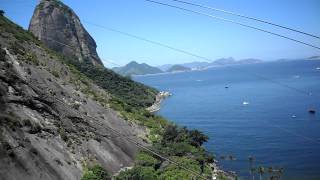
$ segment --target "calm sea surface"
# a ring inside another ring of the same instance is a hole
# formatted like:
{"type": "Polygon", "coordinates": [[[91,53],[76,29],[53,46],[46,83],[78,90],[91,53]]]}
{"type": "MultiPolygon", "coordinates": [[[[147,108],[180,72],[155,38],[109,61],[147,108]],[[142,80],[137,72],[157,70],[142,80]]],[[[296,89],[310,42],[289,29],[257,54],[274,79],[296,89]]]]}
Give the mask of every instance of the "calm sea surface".
{"type": "Polygon", "coordinates": [[[205,145],[207,149],[215,154],[221,167],[235,172],[244,179],[250,178],[248,156],[255,156],[255,166],[274,167],[284,167],[283,179],[320,179],[320,70],[316,70],[320,65],[320,61],[292,61],[290,62],[277,62],[214,68],[207,70],[181,73],[134,77],[134,79],[161,90],[170,91],[173,95],[162,104],[162,108],[158,113],[182,126],[199,129],[211,138],[205,145]],[[220,156],[230,156],[236,157],[233,161],[220,159],[220,156]],[[317,113],[313,116],[307,112],[311,108],[316,109],[317,113]],[[245,106],[243,102],[249,102],[245,106]]]}

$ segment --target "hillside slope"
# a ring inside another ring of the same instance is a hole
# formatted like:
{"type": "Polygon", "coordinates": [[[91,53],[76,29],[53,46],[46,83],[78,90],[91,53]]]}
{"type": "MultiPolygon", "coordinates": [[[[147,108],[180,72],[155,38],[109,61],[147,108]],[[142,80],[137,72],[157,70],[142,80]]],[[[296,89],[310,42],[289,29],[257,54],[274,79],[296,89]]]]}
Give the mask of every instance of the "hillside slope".
{"type": "Polygon", "coordinates": [[[134,155],[137,151],[137,147],[133,144],[109,129],[110,127],[129,136],[138,141],[145,135],[145,129],[120,118],[118,113],[109,108],[112,95],[97,86],[89,79],[84,76],[71,65],[67,66],[63,59],[34,38],[31,34],[14,24],[4,17],[0,15],[0,100],[1,104],[0,109],[0,179],[23,179],[27,180],[46,179],[80,179],[87,165],[98,163],[110,173],[114,173],[123,167],[132,165],[134,155]]]}
{"type": "Polygon", "coordinates": [[[150,107],[155,100],[155,97],[158,92],[157,90],[146,86],[140,83],[135,82],[128,78],[123,77],[117,74],[112,71],[101,66],[96,66],[99,58],[95,50],[96,46],[94,41],[81,24],[79,19],[72,9],[67,6],[60,1],[54,0],[41,0],[40,4],[36,8],[30,24],[30,31],[41,41],[48,47],[64,55],[66,57],[62,57],[71,64],[78,70],[94,81],[98,85],[126,104],[137,107],[150,107]]]}

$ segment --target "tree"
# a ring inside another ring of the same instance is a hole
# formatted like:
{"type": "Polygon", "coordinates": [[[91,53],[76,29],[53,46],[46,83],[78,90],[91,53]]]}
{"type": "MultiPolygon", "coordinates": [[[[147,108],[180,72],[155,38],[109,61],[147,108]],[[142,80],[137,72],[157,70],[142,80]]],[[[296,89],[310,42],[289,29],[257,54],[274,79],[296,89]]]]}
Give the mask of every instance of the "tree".
{"type": "Polygon", "coordinates": [[[258,168],[258,170],[260,177],[259,179],[262,180],[263,175],[265,172],[265,168],[261,166],[258,168]]]}
{"type": "Polygon", "coordinates": [[[170,124],[166,126],[163,136],[164,144],[168,143],[169,142],[174,142],[174,141],[178,135],[179,134],[178,129],[176,125],[174,125],[170,124]]]}
{"type": "Polygon", "coordinates": [[[250,175],[252,175],[253,180],[255,177],[254,178],[255,166],[254,168],[255,164],[254,166],[255,157],[251,156],[250,155],[248,159],[249,161],[249,169],[250,175]]]}
{"type": "Polygon", "coordinates": [[[205,135],[201,132],[197,130],[192,130],[189,132],[190,144],[196,147],[200,147],[204,142],[207,142],[208,138],[209,140],[208,136],[205,135]]]}
{"type": "Polygon", "coordinates": [[[3,16],[5,13],[3,10],[0,10],[0,16],[3,16]]]}

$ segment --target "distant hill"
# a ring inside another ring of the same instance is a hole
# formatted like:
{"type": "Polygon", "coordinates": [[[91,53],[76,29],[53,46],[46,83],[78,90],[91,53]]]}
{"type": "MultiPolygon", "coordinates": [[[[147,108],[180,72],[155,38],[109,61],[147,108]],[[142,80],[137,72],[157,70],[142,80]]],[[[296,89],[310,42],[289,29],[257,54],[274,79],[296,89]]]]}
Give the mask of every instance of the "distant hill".
{"type": "Polygon", "coordinates": [[[180,65],[174,65],[168,69],[167,72],[171,72],[186,71],[190,71],[191,69],[187,67],[180,65]]]}
{"type": "Polygon", "coordinates": [[[133,61],[122,67],[116,67],[112,69],[114,71],[119,74],[124,76],[139,75],[151,74],[162,73],[163,71],[158,68],[151,66],[145,63],[142,63],[140,64],[134,61],[133,61]]]}
{"type": "Polygon", "coordinates": [[[313,57],[309,57],[308,60],[320,60],[320,56],[311,56],[313,57]]]}
{"type": "Polygon", "coordinates": [[[203,62],[193,61],[195,62],[185,63],[180,65],[193,69],[197,68],[195,69],[197,69],[208,66],[210,63],[208,62],[203,62]]]}
{"type": "Polygon", "coordinates": [[[209,64],[214,65],[226,65],[235,64],[236,62],[236,60],[235,60],[231,57],[227,58],[224,58],[218,59],[214,61],[211,63],[209,64]]]}
{"type": "Polygon", "coordinates": [[[162,65],[156,67],[158,68],[165,72],[166,71],[174,65],[172,64],[166,64],[162,65]]]}
{"type": "MultiPolygon", "coordinates": [[[[190,70],[204,69],[217,66],[231,65],[244,64],[251,64],[264,62],[262,60],[258,59],[252,58],[237,60],[231,57],[228,58],[221,58],[211,62],[208,62],[196,61],[188,63],[178,64],[179,65],[185,67],[192,69],[190,70]]],[[[165,64],[157,67],[164,71],[167,71],[175,65],[171,64],[165,64]]]]}
{"type": "Polygon", "coordinates": [[[251,64],[258,63],[262,63],[263,61],[259,59],[249,58],[248,59],[244,59],[236,61],[238,65],[239,64],[251,64]]]}

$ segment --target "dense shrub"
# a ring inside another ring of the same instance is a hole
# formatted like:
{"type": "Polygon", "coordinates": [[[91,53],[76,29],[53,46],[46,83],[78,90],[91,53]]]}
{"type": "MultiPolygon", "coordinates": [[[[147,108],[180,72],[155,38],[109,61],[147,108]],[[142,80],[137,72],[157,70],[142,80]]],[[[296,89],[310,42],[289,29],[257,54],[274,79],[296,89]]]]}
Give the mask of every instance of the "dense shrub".
{"type": "Polygon", "coordinates": [[[80,179],[83,180],[107,180],[111,179],[107,172],[99,165],[96,165],[91,168],[86,169],[82,178],[80,179]]]}
{"type": "Polygon", "coordinates": [[[136,165],[144,166],[148,166],[156,168],[156,167],[160,162],[159,160],[151,155],[150,154],[150,153],[145,152],[141,151],[143,152],[139,152],[136,158],[136,165]]]}
{"type": "Polygon", "coordinates": [[[127,171],[122,172],[114,179],[119,180],[155,180],[159,179],[158,176],[158,175],[155,169],[151,167],[135,166],[135,167],[127,171]]]}
{"type": "Polygon", "coordinates": [[[152,105],[155,99],[155,95],[159,92],[157,90],[144,85],[127,78],[121,76],[108,69],[101,67],[97,67],[93,65],[87,61],[81,63],[77,61],[72,61],[68,60],[68,62],[74,66],[78,70],[85,75],[102,88],[113,95],[124,103],[134,107],[142,107],[144,108],[152,105]]]}
{"type": "Polygon", "coordinates": [[[51,74],[57,78],[61,77],[60,76],[59,72],[55,70],[54,70],[50,73],[53,73],[51,74]]]}
{"type": "Polygon", "coordinates": [[[188,129],[184,127],[182,128],[178,128],[176,125],[170,124],[165,127],[165,128],[162,141],[163,144],[169,144],[173,142],[177,143],[182,142],[187,142],[191,145],[197,147],[203,146],[201,145],[208,140],[208,136],[205,135],[201,132],[197,130],[188,130],[188,129]]]}
{"type": "Polygon", "coordinates": [[[207,142],[208,138],[209,137],[205,135],[201,132],[197,130],[192,130],[190,131],[189,132],[189,136],[190,144],[194,146],[199,147],[205,142],[207,142]]]}

